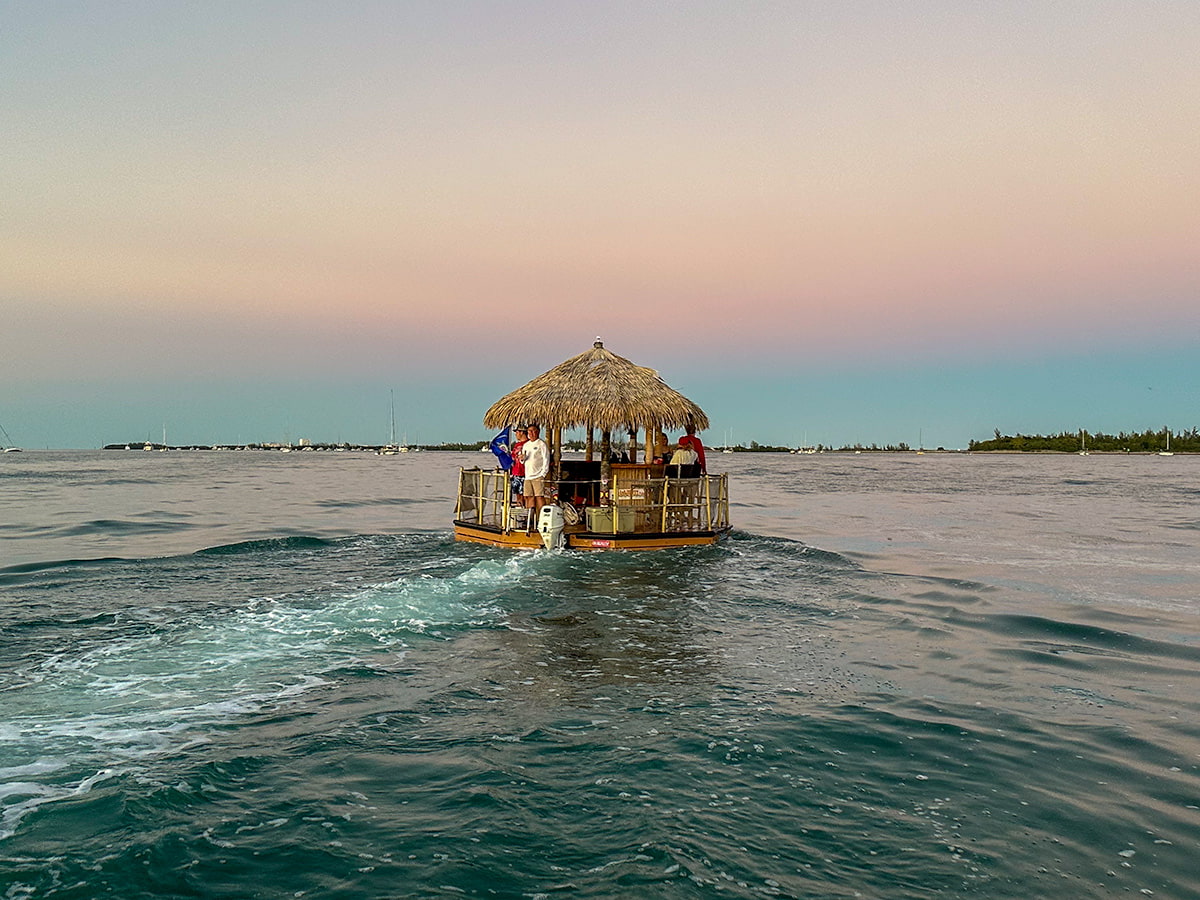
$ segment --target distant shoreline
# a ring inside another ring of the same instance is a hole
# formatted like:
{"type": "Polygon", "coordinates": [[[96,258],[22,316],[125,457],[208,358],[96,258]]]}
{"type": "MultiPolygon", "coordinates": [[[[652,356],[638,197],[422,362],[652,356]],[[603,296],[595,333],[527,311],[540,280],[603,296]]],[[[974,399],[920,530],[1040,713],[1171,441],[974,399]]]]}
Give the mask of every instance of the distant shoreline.
{"type": "MultiPolygon", "coordinates": [[[[110,443],[100,448],[105,451],[146,452],[350,452],[389,455],[419,452],[478,452],[481,448],[476,444],[459,444],[425,445],[397,448],[387,445],[336,444],[313,444],[293,445],[269,443],[263,444],[166,445],[153,442],[110,443]]],[[[929,449],[920,450],[908,447],[877,447],[849,447],[817,450],[794,450],[778,447],[731,448],[731,453],[764,453],[808,456],[819,455],[903,454],[920,455],[1082,455],[1115,456],[1158,455],[1161,451],[1153,449],[1122,450],[1089,450],[1085,452],[1042,448],[1020,449],[1005,448],[929,449]]],[[[1169,452],[1185,455],[1194,451],[1180,448],[1169,452]]],[[[708,448],[710,453],[721,453],[720,448],[708,448]]],[[[571,447],[567,452],[583,452],[571,447]]]]}
{"type": "Polygon", "coordinates": [[[191,445],[167,445],[155,442],[122,442],[104,445],[101,449],[107,451],[151,452],[178,451],[251,452],[367,452],[389,455],[402,453],[441,450],[478,450],[477,444],[463,445],[419,446],[413,445],[402,447],[391,445],[331,444],[314,444],[310,443],[294,444],[270,443],[191,445]]]}

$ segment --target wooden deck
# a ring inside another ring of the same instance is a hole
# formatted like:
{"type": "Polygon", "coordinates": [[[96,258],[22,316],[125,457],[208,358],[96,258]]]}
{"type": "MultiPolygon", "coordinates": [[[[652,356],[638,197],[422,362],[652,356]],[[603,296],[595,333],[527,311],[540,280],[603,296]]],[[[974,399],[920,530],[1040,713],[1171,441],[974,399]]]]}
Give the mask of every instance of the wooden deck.
{"type": "MultiPolygon", "coordinates": [[[[569,527],[565,531],[566,549],[585,550],[660,550],[681,547],[713,545],[728,535],[730,528],[708,531],[699,531],[660,533],[627,532],[623,533],[595,532],[569,527]]],[[[523,528],[508,530],[455,519],[454,526],[455,539],[509,549],[542,549],[543,543],[538,531],[527,532],[523,528]]]]}

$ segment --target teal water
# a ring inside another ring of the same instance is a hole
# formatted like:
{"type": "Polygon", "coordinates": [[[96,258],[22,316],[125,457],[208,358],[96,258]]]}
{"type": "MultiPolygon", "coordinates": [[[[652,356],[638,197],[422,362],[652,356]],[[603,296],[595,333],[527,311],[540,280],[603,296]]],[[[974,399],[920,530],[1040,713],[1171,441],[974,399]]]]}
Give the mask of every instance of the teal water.
{"type": "Polygon", "coordinates": [[[23,454],[0,470],[0,896],[19,897],[901,897],[1200,896],[1200,546],[1200,465],[1187,458],[1042,459],[943,457],[730,457],[738,532],[722,546],[652,554],[514,553],[452,542],[447,523],[455,467],[474,456],[430,453],[398,459],[317,454],[23,454]]]}

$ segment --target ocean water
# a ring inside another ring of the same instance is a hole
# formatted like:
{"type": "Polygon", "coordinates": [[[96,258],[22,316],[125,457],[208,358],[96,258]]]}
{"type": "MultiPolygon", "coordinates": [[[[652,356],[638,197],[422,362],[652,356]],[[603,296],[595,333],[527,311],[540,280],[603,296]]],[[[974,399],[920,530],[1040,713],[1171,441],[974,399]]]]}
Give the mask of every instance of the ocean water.
{"type": "Polygon", "coordinates": [[[477,464],[481,454],[30,452],[0,456],[0,898],[788,897],[841,898],[1200,897],[1200,459],[1184,456],[714,455],[713,467],[732,472],[734,535],[721,546],[649,554],[515,553],[452,542],[449,525],[456,467],[477,464]]]}

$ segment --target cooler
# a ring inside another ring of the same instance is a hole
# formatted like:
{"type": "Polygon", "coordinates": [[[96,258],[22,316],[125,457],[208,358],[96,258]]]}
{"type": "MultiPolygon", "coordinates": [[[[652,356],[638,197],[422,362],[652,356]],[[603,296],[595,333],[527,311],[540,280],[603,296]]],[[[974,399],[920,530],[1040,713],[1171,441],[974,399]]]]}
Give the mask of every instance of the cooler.
{"type": "MultiPolygon", "coordinates": [[[[589,532],[600,533],[613,533],[613,507],[588,507],[587,512],[587,524],[589,532]]],[[[616,507],[617,517],[616,532],[632,532],[634,528],[634,512],[632,508],[624,507],[616,507]]]]}

